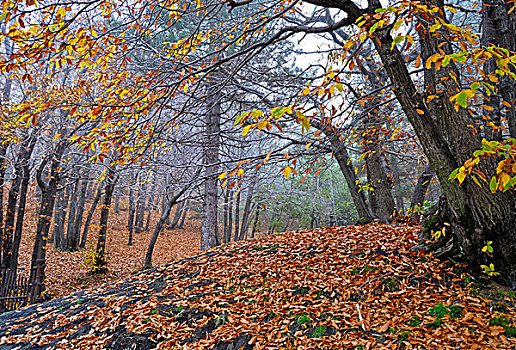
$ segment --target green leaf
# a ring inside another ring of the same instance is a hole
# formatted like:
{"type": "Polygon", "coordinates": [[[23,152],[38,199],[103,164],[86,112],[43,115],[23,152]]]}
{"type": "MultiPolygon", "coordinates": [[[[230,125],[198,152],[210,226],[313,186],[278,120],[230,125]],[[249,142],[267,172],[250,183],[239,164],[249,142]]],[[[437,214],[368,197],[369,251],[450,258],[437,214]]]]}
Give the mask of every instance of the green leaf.
{"type": "Polygon", "coordinates": [[[463,63],[467,61],[467,57],[461,54],[451,54],[450,57],[454,60],[458,62],[463,63]]]}
{"type": "Polygon", "coordinates": [[[378,27],[379,23],[377,21],[376,24],[375,22],[369,30],[369,34],[373,34],[378,27]]]}
{"type": "Polygon", "coordinates": [[[404,36],[400,36],[400,35],[396,37],[393,42],[396,44],[400,43],[404,40],[404,36]]]}
{"type": "Polygon", "coordinates": [[[515,176],[513,177],[512,177],[510,181],[504,186],[504,191],[507,191],[508,189],[516,187],[516,176],[515,176]]]}
{"type": "Polygon", "coordinates": [[[396,46],[394,45],[401,43],[404,39],[406,37],[399,35],[393,40],[393,41],[391,45],[391,50],[396,46]]]}
{"type": "Polygon", "coordinates": [[[468,96],[467,92],[463,91],[457,95],[457,104],[462,107],[465,108],[467,107],[468,100],[468,96]]]}
{"type": "Polygon", "coordinates": [[[459,168],[457,168],[450,174],[449,179],[451,181],[453,181],[456,177],[459,170],[459,168]]]}
{"type": "Polygon", "coordinates": [[[235,122],[234,121],[234,126],[241,124],[248,118],[250,114],[248,111],[237,116],[235,122]]]}
{"type": "Polygon", "coordinates": [[[495,176],[494,175],[491,179],[489,186],[490,189],[492,193],[495,193],[497,189],[498,185],[498,182],[495,176]]]}

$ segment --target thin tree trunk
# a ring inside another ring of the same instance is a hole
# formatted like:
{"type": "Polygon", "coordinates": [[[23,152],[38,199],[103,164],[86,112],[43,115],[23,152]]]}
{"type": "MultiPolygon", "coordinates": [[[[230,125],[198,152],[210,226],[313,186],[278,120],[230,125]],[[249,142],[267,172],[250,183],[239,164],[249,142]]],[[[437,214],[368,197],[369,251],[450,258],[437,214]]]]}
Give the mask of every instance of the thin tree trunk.
{"type": "Polygon", "coordinates": [[[61,192],[57,200],[57,203],[55,207],[54,222],[54,227],[52,236],[52,240],[56,249],[60,249],[62,244],[61,240],[61,236],[59,232],[61,226],[61,222],[64,221],[65,216],[66,198],[66,191],[61,191],[61,192]]]}
{"type": "Polygon", "coordinates": [[[429,164],[420,176],[414,190],[410,207],[411,217],[414,220],[419,221],[420,213],[415,211],[415,207],[420,207],[423,205],[426,194],[430,185],[432,179],[435,174],[431,166],[429,164]]]}
{"type": "Polygon", "coordinates": [[[314,226],[316,219],[315,212],[315,208],[312,208],[311,216],[310,227],[312,230],[314,227],[314,226]]]}
{"type": "Polygon", "coordinates": [[[257,204],[255,213],[255,217],[252,229],[251,237],[254,238],[257,231],[258,224],[260,211],[260,204],[257,204]]]}
{"type": "Polygon", "coordinates": [[[228,238],[228,242],[232,241],[231,240],[233,228],[233,201],[234,203],[233,195],[233,191],[230,189],[228,189],[228,200],[229,198],[228,205],[228,230],[227,234],[228,238]]]}
{"type": "Polygon", "coordinates": [[[106,241],[108,222],[109,214],[111,207],[112,196],[115,184],[117,180],[114,174],[114,170],[109,169],[106,179],[105,184],[104,196],[103,203],[101,211],[100,226],[99,233],[94,261],[92,268],[91,273],[103,273],[107,271],[106,248],[106,241]]]}
{"type": "MultiPolygon", "coordinates": [[[[159,209],[159,205],[161,200],[161,194],[159,191],[156,200],[152,202],[152,211],[157,210],[159,209]]],[[[150,226],[151,215],[151,211],[149,209],[149,214],[147,220],[146,227],[146,231],[148,231],[150,226]]]]}
{"type": "Polygon", "coordinates": [[[359,218],[357,222],[364,224],[372,221],[375,217],[368,206],[363,189],[360,186],[360,182],[356,175],[352,161],[349,156],[346,148],[344,144],[340,139],[335,127],[330,125],[314,125],[328,137],[335,158],[346,181],[347,186],[352,198],[359,218]]]}
{"type": "Polygon", "coordinates": [[[96,194],[93,201],[84,224],[84,227],[80,243],[80,248],[85,248],[88,234],[90,225],[95,211],[102,195],[102,183],[98,183],[100,184],[97,187],[96,194]]]}
{"type": "Polygon", "coordinates": [[[244,207],[244,211],[243,211],[241,227],[239,236],[242,241],[247,234],[248,219],[249,219],[251,205],[254,189],[257,179],[258,178],[254,177],[251,180],[247,195],[246,201],[244,207]]]}
{"type": "Polygon", "coordinates": [[[235,225],[234,240],[235,242],[239,240],[239,234],[240,224],[239,226],[240,220],[240,191],[237,190],[235,205],[235,225]]]}
{"type": "Polygon", "coordinates": [[[391,165],[392,171],[391,170],[392,177],[392,181],[394,193],[394,197],[396,202],[396,210],[397,214],[402,214],[405,210],[404,205],[403,190],[400,175],[399,163],[397,157],[393,157],[391,165]]]}
{"type": "Polygon", "coordinates": [[[68,214],[67,226],[66,235],[66,243],[65,248],[68,252],[73,250],[73,245],[78,242],[74,242],[73,231],[77,209],[77,203],[80,195],[79,186],[79,180],[77,180],[74,185],[71,194],[69,207],[68,214]]]}
{"type": "MultiPolygon", "coordinates": [[[[178,199],[183,195],[190,186],[191,185],[186,185],[176,193],[166,205],[159,220],[158,221],[151,237],[147,251],[143,269],[148,269],[152,267],[152,257],[154,248],[158,238],[160,232],[162,231],[167,219],[170,215],[171,210],[173,206],[177,203],[178,199]]],[[[197,178],[200,173],[201,169],[200,167],[193,177],[193,179],[197,178]]],[[[188,204],[184,204],[185,210],[187,210],[188,204]]]]}
{"type": "Polygon", "coordinates": [[[135,218],[135,209],[134,188],[135,184],[137,181],[137,176],[135,178],[133,177],[134,181],[128,186],[130,186],[129,191],[129,200],[128,221],[128,226],[129,234],[128,245],[131,246],[133,245],[134,220],[135,218]]]}
{"type": "Polygon", "coordinates": [[[147,208],[148,212],[145,226],[144,231],[149,231],[149,226],[152,212],[154,208],[154,198],[156,186],[156,183],[152,188],[150,192],[148,197],[147,208]]]}
{"type": "Polygon", "coordinates": [[[120,193],[120,189],[116,190],[115,189],[116,196],[115,194],[115,198],[114,213],[116,214],[120,214],[120,199],[121,195],[120,193]]]}
{"type": "Polygon", "coordinates": [[[184,204],[184,202],[180,202],[178,203],[177,203],[175,212],[171,225],[167,228],[171,230],[172,230],[176,228],[178,226],[179,220],[180,220],[184,204]]]}
{"type": "Polygon", "coordinates": [[[18,261],[19,249],[21,242],[26,204],[27,193],[29,188],[30,172],[30,159],[37,139],[31,135],[28,144],[24,148],[20,157],[22,161],[21,168],[21,177],[22,175],[20,190],[20,195],[18,205],[17,218],[13,240],[12,255],[10,262],[10,269],[14,272],[16,272],[18,265],[18,261]]]}
{"type": "Polygon", "coordinates": [[[32,148],[28,153],[30,143],[32,143],[32,137],[28,136],[22,144],[20,150],[20,154],[15,165],[15,172],[16,176],[12,183],[8,197],[8,203],[6,212],[4,234],[2,245],[3,254],[2,265],[3,268],[10,268],[13,255],[13,244],[16,208],[21,185],[24,177],[24,163],[28,161],[32,152],[32,148]]]}
{"type": "Polygon", "coordinates": [[[224,243],[228,243],[230,241],[230,237],[228,237],[229,228],[228,226],[229,196],[229,192],[227,188],[226,187],[226,191],[224,193],[223,215],[223,241],[224,243]]]}
{"type": "Polygon", "coordinates": [[[3,268],[8,268],[10,264],[10,259],[12,255],[12,249],[13,233],[15,218],[15,213],[20,184],[21,182],[20,177],[18,174],[12,182],[8,197],[8,202],[6,212],[4,231],[4,235],[2,245],[3,256],[2,265],[3,268]]]}
{"type": "Polygon", "coordinates": [[[135,233],[140,233],[143,231],[143,227],[145,210],[145,205],[147,193],[147,182],[145,182],[140,186],[140,190],[137,198],[136,205],[135,221],[134,222],[135,229],[135,233]]]}
{"type": "Polygon", "coordinates": [[[220,103],[221,93],[213,91],[211,87],[208,91],[213,92],[212,96],[208,102],[208,110],[205,116],[205,133],[203,149],[203,154],[205,166],[204,194],[203,203],[203,214],[201,228],[201,249],[204,250],[217,246],[217,228],[218,224],[217,215],[218,193],[218,170],[220,138],[220,127],[221,107],[220,103]]]}
{"type": "Polygon", "coordinates": [[[70,201],[72,193],[71,185],[67,183],[65,191],[65,195],[62,210],[62,215],[60,218],[59,224],[57,232],[59,239],[58,237],[58,242],[60,242],[60,244],[58,248],[62,250],[66,248],[66,244],[64,227],[66,222],[67,214],[66,210],[70,201]]]}
{"type": "Polygon", "coordinates": [[[158,238],[159,234],[163,229],[167,219],[169,216],[172,208],[179,198],[184,192],[186,188],[182,191],[179,191],[167,204],[161,216],[156,225],[150,240],[147,250],[144,264],[143,269],[148,269],[152,267],[152,257],[154,248],[158,238]]]}
{"type": "Polygon", "coordinates": [[[181,220],[177,228],[179,229],[183,229],[186,218],[189,208],[189,200],[186,200],[186,202],[184,206],[183,207],[183,211],[182,215],[181,220]]]}
{"type": "MultiPolygon", "coordinates": [[[[7,162],[6,161],[6,157],[8,145],[0,145],[0,248],[3,248],[4,232],[4,212],[3,208],[4,198],[4,194],[5,174],[7,162]]],[[[0,249],[0,266],[2,261],[3,255],[3,249],[0,249]]]]}
{"type": "Polygon", "coordinates": [[[80,234],[83,217],[85,205],[86,198],[86,194],[88,189],[88,181],[86,179],[82,180],[82,181],[78,203],[76,207],[76,211],[75,220],[69,241],[68,249],[72,251],[76,251],[79,247],[80,241],[80,234]]]}

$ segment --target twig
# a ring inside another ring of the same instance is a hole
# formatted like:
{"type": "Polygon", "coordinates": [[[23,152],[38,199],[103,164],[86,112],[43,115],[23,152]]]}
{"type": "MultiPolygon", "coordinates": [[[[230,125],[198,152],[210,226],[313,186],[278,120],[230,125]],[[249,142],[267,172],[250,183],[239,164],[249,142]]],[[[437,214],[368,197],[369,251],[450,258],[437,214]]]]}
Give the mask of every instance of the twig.
{"type": "Polygon", "coordinates": [[[359,320],[361,323],[361,324],[363,331],[366,331],[364,324],[364,320],[362,316],[360,308],[358,303],[356,303],[356,307],[358,311],[359,315],[359,320]]]}
{"type": "Polygon", "coordinates": [[[361,287],[358,288],[361,288],[367,284],[369,284],[377,280],[385,277],[393,273],[391,272],[389,272],[381,276],[374,278],[371,280],[366,282],[359,286],[361,287]]]}

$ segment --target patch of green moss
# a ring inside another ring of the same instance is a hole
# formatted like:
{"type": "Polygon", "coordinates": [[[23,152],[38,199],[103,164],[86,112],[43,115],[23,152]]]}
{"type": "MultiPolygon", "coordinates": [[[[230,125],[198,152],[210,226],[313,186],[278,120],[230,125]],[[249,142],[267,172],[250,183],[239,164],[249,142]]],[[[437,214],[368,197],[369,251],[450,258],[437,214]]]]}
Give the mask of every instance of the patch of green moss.
{"type": "Polygon", "coordinates": [[[326,332],[326,327],[322,325],[318,325],[320,326],[317,326],[311,336],[313,338],[318,338],[324,336],[326,332]]]}
{"type": "Polygon", "coordinates": [[[421,325],[422,321],[417,315],[415,315],[411,317],[408,323],[410,327],[417,327],[421,325]]]}

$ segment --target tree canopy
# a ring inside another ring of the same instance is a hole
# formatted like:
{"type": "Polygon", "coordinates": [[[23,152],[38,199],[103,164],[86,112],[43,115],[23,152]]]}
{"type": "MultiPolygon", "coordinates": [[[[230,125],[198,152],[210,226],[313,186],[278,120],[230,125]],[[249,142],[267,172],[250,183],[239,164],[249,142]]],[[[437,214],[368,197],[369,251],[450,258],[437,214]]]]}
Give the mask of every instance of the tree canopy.
{"type": "MultiPolygon", "coordinates": [[[[36,135],[44,135],[48,146],[57,152],[62,144],[72,145],[94,164],[102,164],[106,183],[117,181],[116,171],[138,164],[148,164],[175,148],[202,154],[205,195],[204,212],[214,214],[203,225],[203,249],[217,245],[217,188],[239,187],[244,177],[272,160],[285,159],[279,170],[287,179],[303,170],[309,175],[312,166],[298,167],[328,151],[338,160],[360,220],[366,222],[377,218],[387,223],[404,207],[392,192],[392,184],[401,175],[387,172],[386,165],[394,169],[398,157],[387,164],[390,156],[411,149],[424,168],[427,162],[439,180],[442,196],[436,232],[453,239],[449,243],[475,268],[516,287],[516,124],[515,103],[516,25],[513,1],[492,0],[463,2],[434,0],[393,2],[337,0],[281,1],[167,1],[149,0],[76,2],[72,1],[2,1],[2,56],[0,64],[4,86],[1,133],[3,145],[19,144],[30,154],[36,135]],[[302,69],[292,63],[305,35],[315,35],[333,43],[324,65],[302,69]],[[351,163],[364,161],[368,181],[362,181],[359,167],[351,163]],[[240,142],[254,151],[233,151],[240,142]],[[351,149],[361,156],[349,157],[351,149]]],[[[249,182],[249,194],[258,182],[259,178],[249,182]]],[[[40,165],[42,171],[51,163],[50,158],[40,165]]],[[[193,163],[182,162],[177,168],[186,168],[193,163]]],[[[196,173],[192,166],[184,181],[196,173]]],[[[54,199],[48,202],[50,214],[54,199]]],[[[102,202],[109,208],[109,197],[102,202]]],[[[41,188],[53,188],[51,182],[41,188]]]]}

